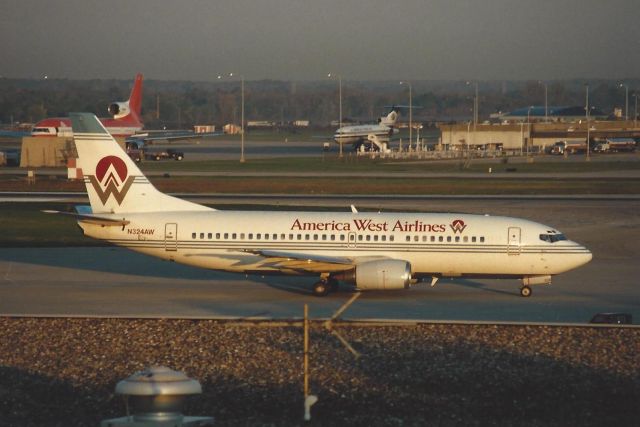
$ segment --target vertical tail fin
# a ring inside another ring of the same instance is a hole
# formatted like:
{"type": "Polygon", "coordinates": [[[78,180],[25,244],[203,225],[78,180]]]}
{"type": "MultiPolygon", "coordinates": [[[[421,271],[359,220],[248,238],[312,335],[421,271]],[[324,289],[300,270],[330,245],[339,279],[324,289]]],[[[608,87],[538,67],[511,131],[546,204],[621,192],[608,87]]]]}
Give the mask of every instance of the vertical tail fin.
{"type": "Polygon", "coordinates": [[[140,73],[138,73],[135,78],[134,84],[128,101],[129,103],[130,110],[136,117],[141,122],[141,109],[142,91],[142,87],[143,75],[140,73]]]}
{"type": "Polygon", "coordinates": [[[142,126],[141,112],[142,92],[142,84],[143,78],[142,74],[138,73],[135,78],[133,87],[131,91],[129,99],[126,101],[109,103],[108,109],[109,113],[113,116],[114,120],[120,123],[124,123],[132,125],[138,125],[142,126]]]}
{"type": "Polygon", "coordinates": [[[384,116],[379,119],[379,123],[383,125],[392,127],[396,124],[398,117],[398,112],[394,109],[392,109],[388,114],[387,116],[384,116]]]}
{"type": "Polygon", "coordinates": [[[75,144],[79,159],[79,166],[82,170],[93,213],[125,213],[142,212],[212,210],[210,208],[176,198],[162,193],[155,188],[142,173],[136,164],[122,149],[95,116],[89,113],[71,113],[70,117],[72,124],[75,144]]]}

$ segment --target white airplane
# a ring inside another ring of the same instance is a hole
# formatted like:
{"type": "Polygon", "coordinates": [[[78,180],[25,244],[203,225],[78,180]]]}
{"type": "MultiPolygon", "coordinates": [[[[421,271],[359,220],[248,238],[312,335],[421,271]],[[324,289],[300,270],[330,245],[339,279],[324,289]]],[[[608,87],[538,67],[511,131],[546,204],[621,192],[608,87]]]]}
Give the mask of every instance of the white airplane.
{"type": "Polygon", "coordinates": [[[390,139],[393,134],[399,131],[394,127],[397,121],[399,115],[395,107],[385,116],[380,117],[377,124],[356,125],[344,126],[337,129],[334,135],[334,141],[339,144],[352,144],[357,151],[363,144],[370,145],[371,148],[377,151],[388,145],[390,139]]]}
{"type": "Polygon", "coordinates": [[[217,210],[160,193],[146,178],[92,113],[72,113],[71,117],[75,142],[91,206],[85,206],[75,215],[85,235],[163,259],[209,269],[249,274],[317,275],[320,279],[313,285],[313,293],[320,297],[338,288],[338,281],[347,281],[360,290],[406,289],[419,280],[431,279],[432,287],[440,277],[516,278],[522,281],[521,296],[529,296],[533,284],[549,284],[552,276],[584,265],[592,259],[590,251],[551,227],[522,219],[468,214],[400,213],[361,213],[352,207],[352,212],[290,212],[217,210]]]}

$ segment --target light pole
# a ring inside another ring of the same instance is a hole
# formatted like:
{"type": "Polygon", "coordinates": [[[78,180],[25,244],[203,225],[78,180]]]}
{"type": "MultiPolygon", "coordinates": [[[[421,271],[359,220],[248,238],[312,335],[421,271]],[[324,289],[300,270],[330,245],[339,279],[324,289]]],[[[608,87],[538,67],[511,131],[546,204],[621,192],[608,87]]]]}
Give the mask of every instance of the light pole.
{"type": "Polygon", "coordinates": [[[531,143],[531,128],[530,113],[533,106],[528,107],[527,124],[528,132],[526,148],[527,156],[529,156],[529,146],[531,143]]]}
{"type": "Polygon", "coordinates": [[[339,153],[339,157],[342,158],[343,156],[343,145],[341,139],[342,133],[341,128],[342,130],[342,82],[341,75],[332,75],[332,73],[328,73],[327,77],[332,78],[332,76],[338,77],[339,85],[339,122],[338,135],[339,153]]]}
{"type": "Polygon", "coordinates": [[[637,126],[638,108],[638,94],[634,92],[633,96],[635,99],[634,119],[634,128],[638,127],[637,126]]]}
{"type": "Polygon", "coordinates": [[[628,85],[620,82],[619,87],[624,87],[625,89],[625,121],[628,121],[628,85]]]}
{"type": "MultiPolygon", "coordinates": [[[[399,85],[408,85],[409,89],[409,142],[409,148],[411,147],[412,141],[412,128],[413,130],[412,123],[412,84],[409,82],[405,81],[401,81],[399,85]]],[[[416,150],[417,148],[417,141],[416,143],[416,150]]]]}
{"type": "MultiPolygon", "coordinates": [[[[473,83],[475,87],[474,108],[473,118],[474,130],[474,144],[477,144],[476,136],[477,138],[476,130],[478,119],[478,83],[477,81],[473,82],[473,83]]],[[[465,83],[470,86],[472,82],[468,81],[465,83]]]]}
{"type": "Polygon", "coordinates": [[[590,159],[590,146],[589,142],[590,138],[589,112],[589,85],[585,83],[586,91],[586,104],[585,108],[586,112],[586,116],[587,136],[586,143],[587,147],[586,154],[586,160],[589,161],[590,159]]]}
{"type": "Polygon", "coordinates": [[[545,90],[545,123],[549,122],[548,121],[548,86],[546,82],[542,81],[538,81],[538,83],[543,85],[545,90]]]}
{"type": "MultiPolygon", "coordinates": [[[[243,163],[245,162],[244,149],[244,133],[245,135],[244,128],[244,76],[240,74],[241,84],[241,149],[240,162],[243,163]]],[[[232,72],[227,76],[234,77],[234,73],[232,72]]],[[[218,75],[217,78],[222,80],[222,75],[218,75]]]]}

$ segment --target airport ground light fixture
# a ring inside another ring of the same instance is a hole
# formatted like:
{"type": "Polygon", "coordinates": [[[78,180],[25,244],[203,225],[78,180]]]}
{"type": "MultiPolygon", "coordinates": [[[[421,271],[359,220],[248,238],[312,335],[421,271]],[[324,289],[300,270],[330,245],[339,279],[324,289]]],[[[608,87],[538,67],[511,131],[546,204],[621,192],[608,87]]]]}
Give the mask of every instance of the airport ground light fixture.
{"type": "Polygon", "coordinates": [[[165,427],[169,426],[196,427],[211,426],[214,422],[213,417],[185,416],[182,413],[183,404],[188,396],[203,393],[199,382],[186,376],[184,373],[160,366],[154,366],[134,374],[116,385],[116,394],[122,395],[127,403],[127,416],[118,418],[103,420],[100,425],[104,427],[165,427]],[[133,414],[128,414],[130,408],[133,414]]]}

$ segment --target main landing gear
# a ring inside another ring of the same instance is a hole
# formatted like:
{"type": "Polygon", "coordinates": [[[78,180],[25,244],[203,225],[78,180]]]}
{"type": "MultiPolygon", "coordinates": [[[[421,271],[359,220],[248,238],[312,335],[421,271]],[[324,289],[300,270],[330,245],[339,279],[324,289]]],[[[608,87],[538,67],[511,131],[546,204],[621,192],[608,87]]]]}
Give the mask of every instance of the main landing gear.
{"type": "Polygon", "coordinates": [[[322,297],[327,295],[331,292],[335,292],[339,290],[339,285],[338,280],[330,277],[323,278],[319,281],[313,285],[313,295],[315,296],[322,297]]]}

